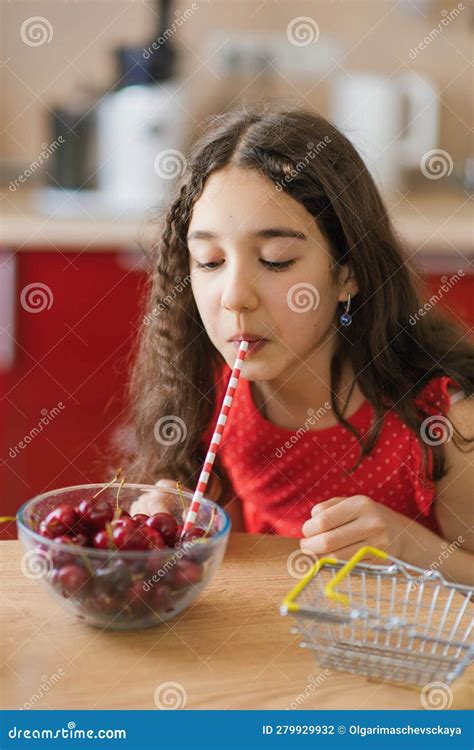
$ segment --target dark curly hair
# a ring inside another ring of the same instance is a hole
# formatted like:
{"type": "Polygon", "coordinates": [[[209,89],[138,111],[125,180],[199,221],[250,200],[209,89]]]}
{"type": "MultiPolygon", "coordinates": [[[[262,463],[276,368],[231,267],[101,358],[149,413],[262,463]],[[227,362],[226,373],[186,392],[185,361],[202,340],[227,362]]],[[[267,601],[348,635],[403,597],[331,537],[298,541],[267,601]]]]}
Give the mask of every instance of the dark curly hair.
{"type": "MultiPolygon", "coordinates": [[[[428,446],[420,439],[419,428],[425,416],[414,402],[418,392],[432,378],[443,374],[452,376],[467,394],[472,395],[474,378],[474,347],[466,337],[467,333],[433,311],[411,326],[409,320],[421,307],[422,287],[403,250],[376,185],[361,158],[346,137],[321,116],[311,111],[278,106],[256,110],[245,108],[212,117],[192,149],[178,193],[166,215],[164,227],[150,252],[151,272],[147,307],[130,382],[130,393],[137,448],[126,475],[132,479],[150,483],[167,476],[195,486],[203,457],[202,437],[215,410],[215,381],[225,361],[208,338],[195,303],[190,283],[187,232],[195,202],[200,198],[209,175],[231,164],[260,173],[301,203],[313,217],[329,244],[333,259],[332,273],[336,274],[340,265],[349,264],[360,288],[351,307],[355,323],[340,334],[331,365],[332,408],[339,422],[359,439],[360,455],[357,463],[375,447],[385,412],[392,408],[421,441],[427,468],[428,451],[432,451],[431,480],[436,481],[446,474],[444,445],[428,446]],[[374,408],[374,423],[366,435],[360,435],[342,415],[336,398],[346,357],[350,361],[360,388],[374,408]],[[184,439],[166,441],[170,445],[159,445],[154,434],[157,423],[169,415],[186,426],[184,439]],[[324,142],[315,159],[304,159],[309,148],[324,142]]],[[[225,472],[217,457],[215,469],[227,488],[225,472]]],[[[456,444],[470,442],[453,425],[456,444]]]]}

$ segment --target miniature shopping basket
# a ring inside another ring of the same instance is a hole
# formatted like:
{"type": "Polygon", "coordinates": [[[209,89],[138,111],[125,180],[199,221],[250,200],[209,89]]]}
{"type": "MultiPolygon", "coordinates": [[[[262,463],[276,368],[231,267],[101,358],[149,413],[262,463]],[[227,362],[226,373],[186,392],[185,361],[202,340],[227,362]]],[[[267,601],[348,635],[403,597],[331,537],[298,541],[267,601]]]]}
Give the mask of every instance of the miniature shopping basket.
{"type": "Polygon", "coordinates": [[[302,647],[314,650],[317,662],[330,669],[364,675],[378,680],[420,685],[436,680],[449,684],[473,661],[474,588],[448,583],[438,571],[420,569],[394,558],[375,548],[363,547],[347,563],[328,557],[319,559],[283,601],[280,610],[283,615],[290,613],[296,618],[297,626],[292,632],[303,635],[302,647]],[[388,564],[376,565],[359,562],[366,556],[383,558],[388,564]]]}

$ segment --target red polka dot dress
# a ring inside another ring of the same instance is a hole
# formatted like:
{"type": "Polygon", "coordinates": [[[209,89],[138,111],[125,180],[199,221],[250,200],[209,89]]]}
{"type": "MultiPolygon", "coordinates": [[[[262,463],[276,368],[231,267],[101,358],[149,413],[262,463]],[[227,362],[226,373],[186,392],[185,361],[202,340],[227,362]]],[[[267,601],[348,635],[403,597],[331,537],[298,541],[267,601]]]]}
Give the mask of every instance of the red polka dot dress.
{"type": "MultiPolygon", "coordinates": [[[[272,533],[300,538],[302,524],[310,517],[312,506],[335,496],[365,495],[421,523],[434,531],[438,530],[432,507],[436,489],[422,474],[422,450],[416,437],[393,411],[385,415],[379,439],[371,454],[365,457],[353,473],[348,473],[360,453],[356,438],[340,425],[317,429],[317,420],[310,414],[302,430],[291,431],[269,422],[260,413],[253,400],[249,381],[241,377],[223,433],[219,453],[223,465],[242,504],[245,527],[248,532],[272,533]]],[[[447,413],[450,403],[448,387],[459,390],[459,386],[448,376],[432,379],[417,396],[417,403],[429,417],[447,413]]],[[[348,421],[363,434],[369,429],[373,418],[373,409],[367,399],[348,421]]],[[[203,438],[203,446],[207,450],[231,370],[225,365],[218,384],[216,414],[203,438]]],[[[425,426],[428,438],[434,426],[427,422],[425,426]]]]}

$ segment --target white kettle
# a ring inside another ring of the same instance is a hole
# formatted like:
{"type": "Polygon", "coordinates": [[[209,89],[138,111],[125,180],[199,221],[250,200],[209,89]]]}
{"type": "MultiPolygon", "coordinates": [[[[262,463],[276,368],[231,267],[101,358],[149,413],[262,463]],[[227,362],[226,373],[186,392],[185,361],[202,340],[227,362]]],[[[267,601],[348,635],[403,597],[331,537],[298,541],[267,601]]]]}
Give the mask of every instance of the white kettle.
{"type": "Polygon", "coordinates": [[[385,196],[392,194],[403,186],[403,170],[418,168],[422,157],[426,152],[437,148],[439,133],[439,99],[435,88],[428,79],[417,74],[407,72],[392,79],[381,75],[368,73],[338,76],[333,81],[330,98],[330,119],[349,139],[358,151],[385,196]]]}

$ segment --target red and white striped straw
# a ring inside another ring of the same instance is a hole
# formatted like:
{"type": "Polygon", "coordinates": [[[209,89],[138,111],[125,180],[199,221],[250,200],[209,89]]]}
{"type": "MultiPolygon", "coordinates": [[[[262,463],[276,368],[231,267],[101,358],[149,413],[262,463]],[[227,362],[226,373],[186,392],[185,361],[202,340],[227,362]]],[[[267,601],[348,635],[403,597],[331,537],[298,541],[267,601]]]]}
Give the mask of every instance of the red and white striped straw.
{"type": "Polygon", "coordinates": [[[240,375],[241,370],[250,343],[246,341],[241,341],[238,352],[220,411],[215,430],[205,460],[199,479],[183,528],[182,536],[193,527],[204,495],[222,435],[222,434],[233,399],[240,375]]]}

